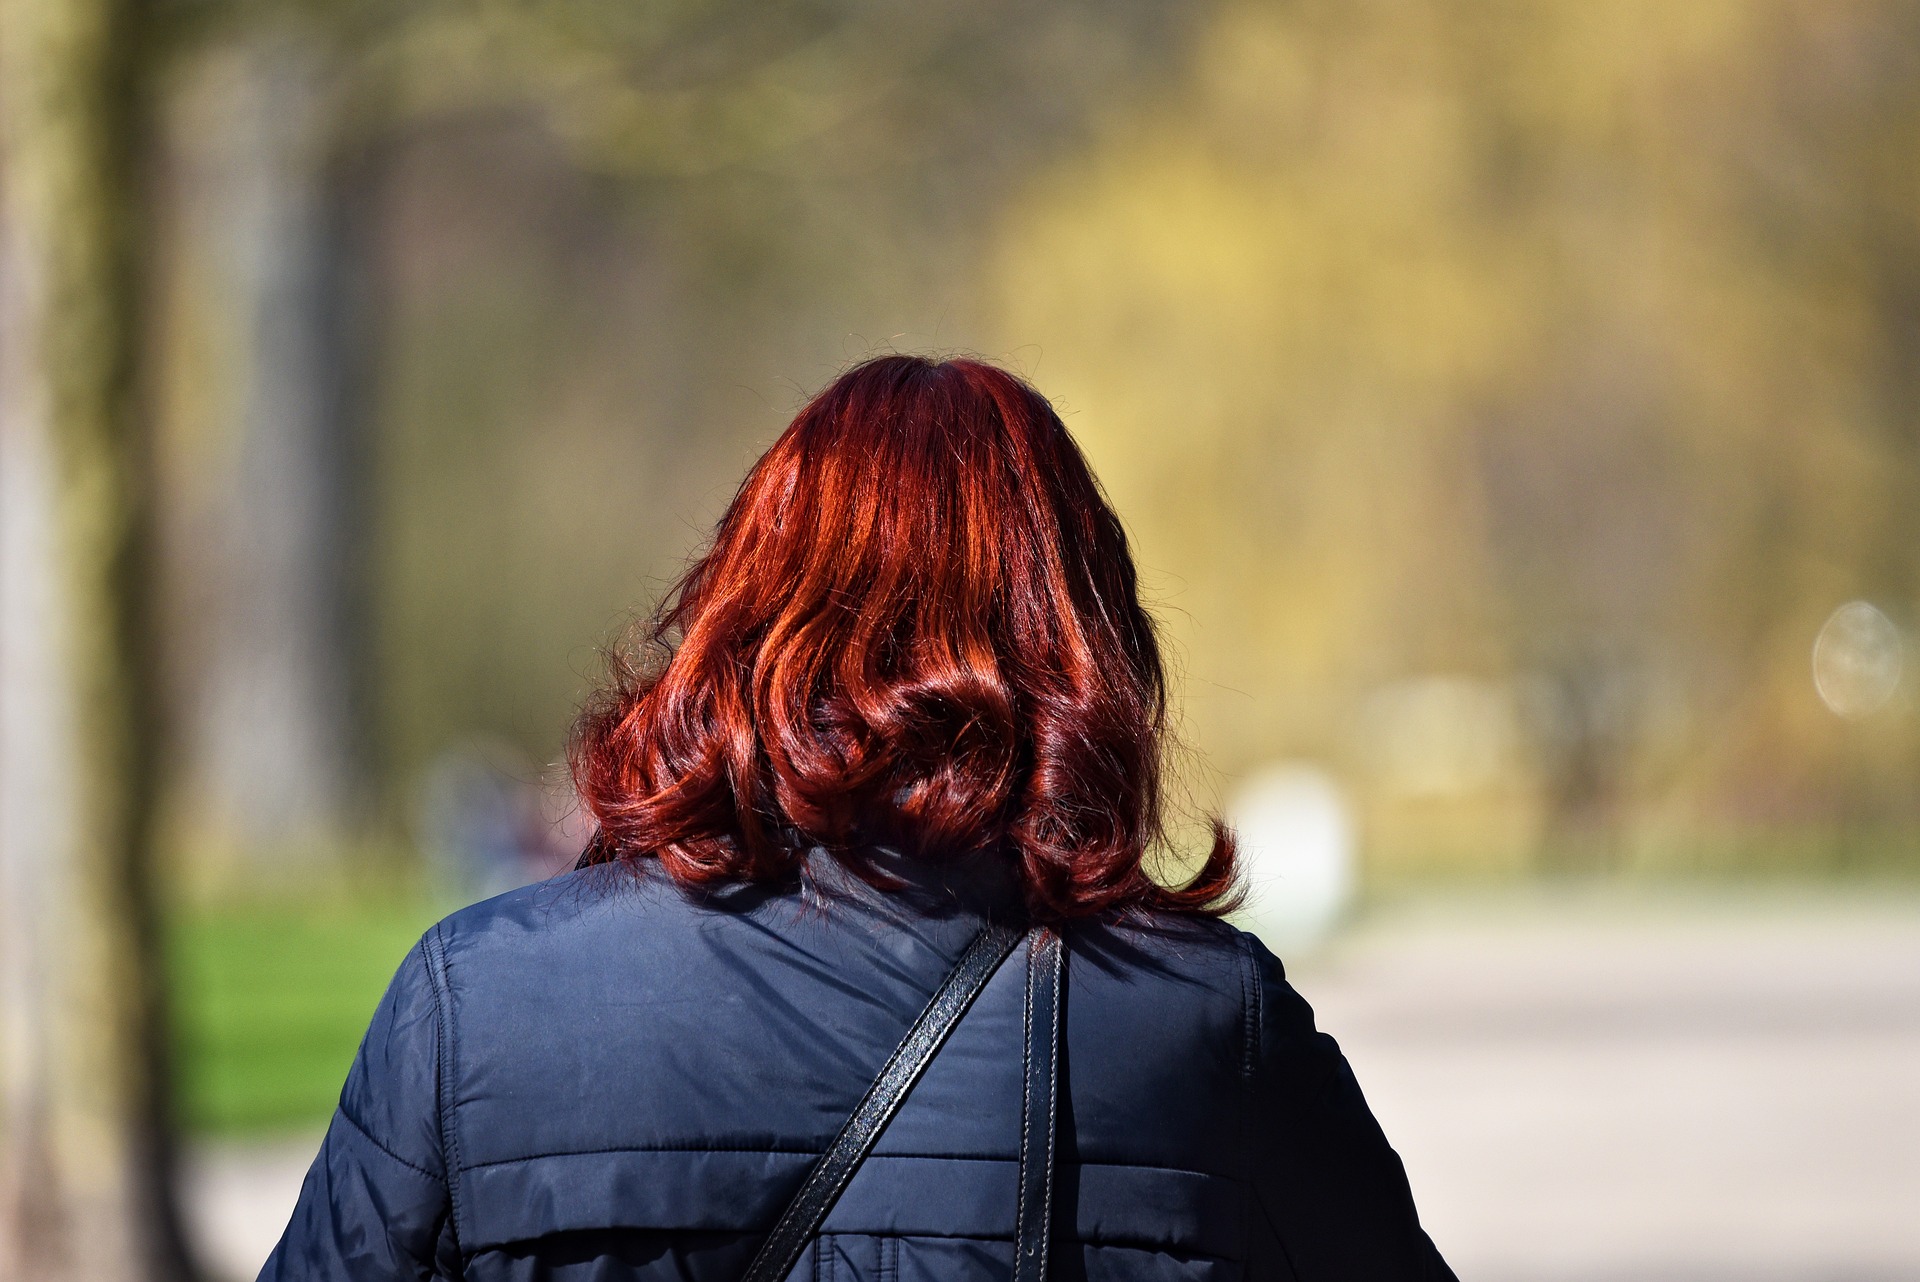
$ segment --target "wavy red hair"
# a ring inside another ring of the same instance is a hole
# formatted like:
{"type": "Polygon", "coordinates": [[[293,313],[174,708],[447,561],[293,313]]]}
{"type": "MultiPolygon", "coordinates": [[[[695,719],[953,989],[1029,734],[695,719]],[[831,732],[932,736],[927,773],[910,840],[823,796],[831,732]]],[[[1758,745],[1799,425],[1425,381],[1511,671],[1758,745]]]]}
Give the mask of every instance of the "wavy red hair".
{"type": "Polygon", "coordinates": [[[748,474],[711,540],[638,639],[612,656],[612,680],[581,715],[570,754],[574,788],[600,829],[583,862],[647,858],[685,885],[788,877],[807,848],[824,846],[871,879],[860,852],[879,844],[930,860],[988,849],[1005,851],[1035,916],[1058,919],[1129,910],[1221,911],[1237,884],[1233,841],[1216,819],[1211,850],[1196,876],[1177,888],[1148,876],[1147,853],[1163,845],[1162,776],[1167,684],[1153,622],[1141,605],[1128,540],[1082,454],[1047,401],[1017,377],[982,362],[893,355],[858,364],[816,395],[748,474]]]}

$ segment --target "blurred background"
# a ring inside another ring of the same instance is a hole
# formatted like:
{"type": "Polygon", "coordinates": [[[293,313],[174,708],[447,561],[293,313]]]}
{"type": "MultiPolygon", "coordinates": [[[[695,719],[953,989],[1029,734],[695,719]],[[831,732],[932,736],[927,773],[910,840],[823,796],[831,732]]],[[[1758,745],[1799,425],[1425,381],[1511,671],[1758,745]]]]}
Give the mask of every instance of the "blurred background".
{"type": "Polygon", "coordinates": [[[129,1279],[250,1276],[277,1236],[374,1000],[418,931],[451,907],[564,867],[585,837],[556,764],[601,648],[683,568],[745,469],[811,392],[852,361],[888,350],[978,353],[1022,372],[1056,402],[1126,519],[1176,661],[1189,814],[1223,806],[1243,829],[1257,884],[1249,913],[1355,1060],[1441,1247],[1465,1278],[1887,1281],[1920,1276],[1920,721],[1908,667],[1920,594],[1920,9],[1898,0],[1112,0],[741,3],[736,0],[0,0],[0,1015],[0,1275],[129,1279]]]}

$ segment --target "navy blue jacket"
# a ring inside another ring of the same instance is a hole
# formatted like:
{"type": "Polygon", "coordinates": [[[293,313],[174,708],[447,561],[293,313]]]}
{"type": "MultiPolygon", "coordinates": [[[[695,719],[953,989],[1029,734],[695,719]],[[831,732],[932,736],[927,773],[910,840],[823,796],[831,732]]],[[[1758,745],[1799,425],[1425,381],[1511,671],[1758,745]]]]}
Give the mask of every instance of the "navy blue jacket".
{"type": "MultiPolygon", "coordinates": [[[[375,1015],[287,1231],[261,1278],[366,1282],[417,1278],[735,1281],[767,1229],[986,916],[1018,917],[1013,888],[984,863],[938,871],[894,861],[911,884],[883,896],[816,855],[803,885],[691,895],[660,879],[609,868],[585,869],[469,907],[432,928],[405,960],[375,1015]]],[[[1172,920],[1158,924],[1075,924],[1063,932],[1068,950],[1053,1277],[1096,1281],[1452,1279],[1418,1222],[1401,1164],[1376,1125],[1341,1054],[1258,940],[1215,921],[1172,920]]],[[[984,990],[852,1181],[793,1275],[818,1282],[934,1282],[1011,1276],[1022,1088],[1024,953],[1017,952],[984,990]]]]}

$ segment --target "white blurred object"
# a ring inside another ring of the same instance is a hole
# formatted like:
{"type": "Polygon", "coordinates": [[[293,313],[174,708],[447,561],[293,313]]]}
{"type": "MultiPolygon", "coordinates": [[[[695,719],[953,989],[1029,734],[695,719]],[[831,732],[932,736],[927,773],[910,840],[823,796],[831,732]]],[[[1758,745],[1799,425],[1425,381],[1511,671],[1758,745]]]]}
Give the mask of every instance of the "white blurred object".
{"type": "Polygon", "coordinates": [[[1279,954],[1315,946],[1338,922],[1354,894],[1355,881],[1353,824],[1349,804],[1329,774],[1305,763],[1278,763],[1261,768],[1235,790],[1226,813],[1238,836],[1249,892],[1246,904],[1235,917],[1279,954]]]}
{"type": "Polygon", "coordinates": [[[203,1141],[189,1145],[183,1165],[183,1201],[190,1233],[199,1256],[212,1278],[232,1282],[257,1276],[280,1238],[296,1205],[302,1183],[322,1140],[318,1133],[263,1140],[203,1141]]]}
{"type": "Polygon", "coordinates": [[[1820,630],[1813,648],[1813,672],[1816,688],[1825,705],[1843,718],[1858,719],[1870,715],[1886,703],[1899,684],[1904,664],[1904,641],[1898,628],[1877,608],[1868,602],[1855,600],[1838,607],[1820,630]]]}

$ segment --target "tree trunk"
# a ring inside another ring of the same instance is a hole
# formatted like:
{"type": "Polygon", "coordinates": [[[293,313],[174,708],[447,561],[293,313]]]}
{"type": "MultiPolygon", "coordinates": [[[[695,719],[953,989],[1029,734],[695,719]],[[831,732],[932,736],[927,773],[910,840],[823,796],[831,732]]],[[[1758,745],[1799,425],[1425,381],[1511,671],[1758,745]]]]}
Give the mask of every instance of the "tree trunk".
{"type": "Polygon", "coordinates": [[[157,718],[151,575],[153,493],[139,380],[151,49],[144,0],[0,0],[0,125],[4,125],[5,381],[0,386],[0,569],[0,848],[5,1088],[0,1097],[0,1277],[111,1282],[186,1279],[191,1273],[174,1194],[162,972],[153,869],[157,718]]]}
{"type": "Polygon", "coordinates": [[[222,231],[239,313],[248,320],[241,370],[239,460],[225,523],[220,604],[204,708],[202,765],[217,827],[249,853],[277,858],[335,856],[360,824],[364,744],[363,455],[368,328],[364,168],[342,158],[335,138],[339,88],[323,42],[293,30],[269,30],[251,43],[227,152],[233,167],[222,231]]]}

